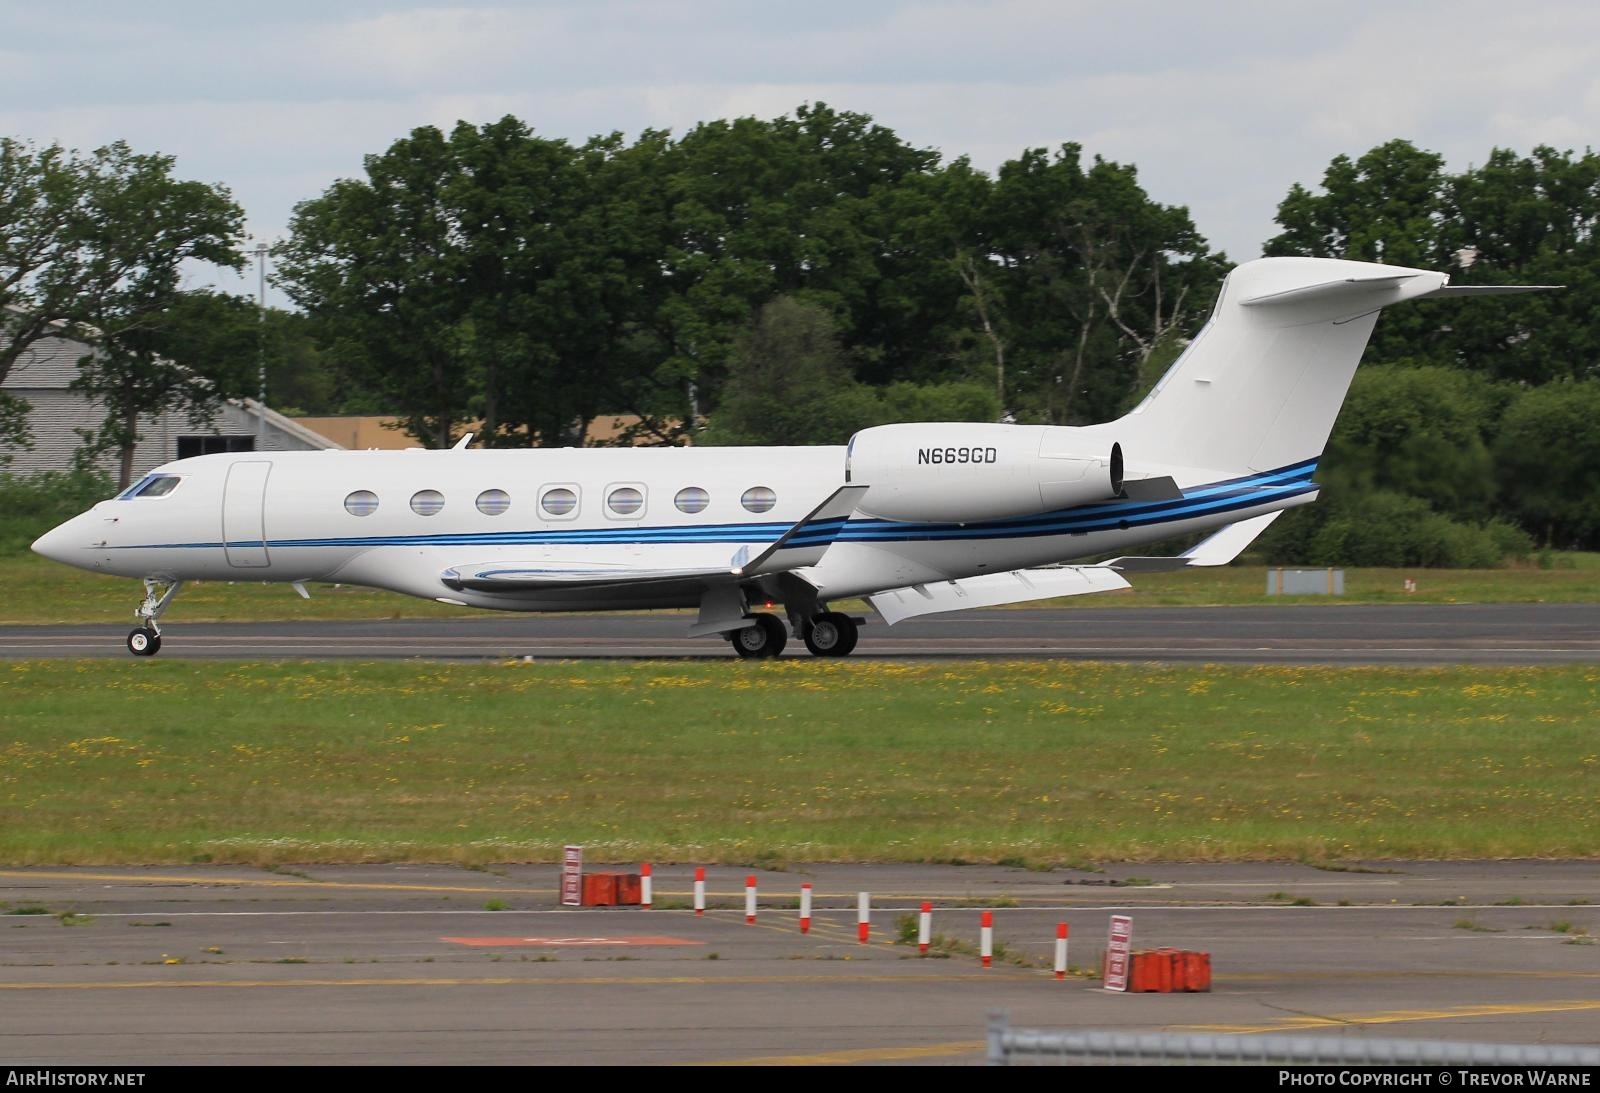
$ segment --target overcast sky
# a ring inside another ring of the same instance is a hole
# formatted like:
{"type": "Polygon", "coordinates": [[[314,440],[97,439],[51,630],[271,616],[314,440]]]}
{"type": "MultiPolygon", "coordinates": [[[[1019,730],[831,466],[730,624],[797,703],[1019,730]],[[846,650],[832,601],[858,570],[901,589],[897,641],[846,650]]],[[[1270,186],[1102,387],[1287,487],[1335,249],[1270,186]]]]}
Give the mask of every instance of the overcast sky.
{"type": "MultiPolygon", "coordinates": [[[[746,115],[774,117],[810,100],[869,115],[907,140],[990,170],[1026,148],[1077,140],[1088,152],[1133,165],[1154,200],[1188,206],[1201,233],[1238,261],[1258,256],[1278,203],[1293,182],[1317,183],[1329,160],[1401,136],[1445,155],[1453,170],[1481,161],[1495,145],[1526,152],[1540,142],[1580,151],[1600,140],[1600,4],[1568,0],[1137,3],[1006,0],[978,2],[664,0],[453,4],[371,0],[266,0],[259,4],[0,0],[0,134],[86,149],[122,137],[138,151],[175,154],[179,176],[226,184],[247,211],[251,233],[270,242],[282,235],[294,204],[361,170],[361,160],[417,126],[518,116],[543,135],[580,141],[596,133],[658,127],[681,132],[699,120],[746,115]]],[[[254,290],[254,277],[224,287],[254,290]]]]}

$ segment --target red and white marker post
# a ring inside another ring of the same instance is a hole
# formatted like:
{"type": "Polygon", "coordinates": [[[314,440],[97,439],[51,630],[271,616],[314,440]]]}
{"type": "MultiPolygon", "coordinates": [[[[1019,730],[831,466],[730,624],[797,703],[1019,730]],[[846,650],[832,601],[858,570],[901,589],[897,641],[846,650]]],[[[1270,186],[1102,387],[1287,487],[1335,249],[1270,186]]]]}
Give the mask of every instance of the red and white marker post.
{"type": "Polygon", "coordinates": [[[746,883],[745,920],[747,924],[754,924],[756,920],[757,880],[756,875],[747,875],[746,883]]]}
{"type": "Polygon", "coordinates": [[[986,910],[981,913],[980,944],[981,967],[988,968],[992,967],[993,938],[992,911],[986,910]]]}
{"type": "Polygon", "coordinates": [[[694,890],[693,901],[694,915],[703,916],[705,911],[705,867],[696,867],[694,877],[694,890]]]}
{"type": "Polygon", "coordinates": [[[1056,980],[1063,980],[1066,978],[1069,929],[1067,922],[1059,922],[1057,926],[1055,948],[1054,972],[1056,980]]]}
{"type": "Polygon", "coordinates": [[[919,917],[918,943],[920,955],[926,956],[929,951],[931,940],[931,902],[925,900],[921,905],[919,917]]]}
{"type": "Polygon", "coordinates": [[[858,943],[867,944],[869,940],[870,930],[870,893],[862,891],[858,895],[858,943]]]}
{"type": "Polygon", "coordinates": [[[652,867],[650,862],[642,862],[640,874],[641,886],[641,904],[643,909],[651,909],[653,900],[652,881],[652,867]]]}
{"type": "Polygon", "coordinates": [[[804,882],[801,887],[799,914],[799,926],[801,934],[808,934],[811,925],[812,899],[812,883],[804,882]]]}

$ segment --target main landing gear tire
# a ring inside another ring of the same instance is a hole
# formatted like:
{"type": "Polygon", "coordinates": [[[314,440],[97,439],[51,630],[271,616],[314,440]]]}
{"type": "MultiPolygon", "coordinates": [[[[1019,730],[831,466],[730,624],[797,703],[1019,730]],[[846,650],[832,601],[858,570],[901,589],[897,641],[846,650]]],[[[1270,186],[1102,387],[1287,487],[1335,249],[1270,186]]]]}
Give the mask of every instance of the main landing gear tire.
{"type": "Polygon", "coordinates": [[[809,653],[821,657],[846,657],[855,649],[859,635],[859,629],[855,621],[848,616],[837,612],[827,612],[810,620],[804,631],[804,640],[809,653]]]}
{"type": "Polygon", "coordinates": [[[132,630],[128,635],[126,641],[127,648],[133,655],[146,657],[153,656],[159,652],[161,645],[161,636],[151,628],[140,627],[132,630]]]}
{"type": "Polygon", "coordinates": [[[757,614],[751,618],[751,624],[732,633],[729,638],[736,653],[743,659],[758,659],[775,658],[781,654],[787,642],[787,633],[781,621],[771,614],[757,614]]]}

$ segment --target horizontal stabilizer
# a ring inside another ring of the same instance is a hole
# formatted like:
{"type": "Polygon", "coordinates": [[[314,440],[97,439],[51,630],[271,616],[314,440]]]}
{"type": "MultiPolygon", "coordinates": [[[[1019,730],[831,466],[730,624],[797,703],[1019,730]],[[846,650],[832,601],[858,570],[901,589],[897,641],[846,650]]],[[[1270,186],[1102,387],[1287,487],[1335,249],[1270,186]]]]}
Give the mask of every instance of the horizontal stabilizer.
{"type": "Polygon", "coordinates": [[[1420,298],[1451,297],[1467,297],[1520,294],[1544,291],[1552,291],[1564,289],[1565,285],[1465,285],[1461,286],[1444,286],[1420,298]]]}
{"type": "Polygon", "coordinates": [[[1273,522],[1284,510],[1278,510],[1226,526],[1181,555],[1162,557],[1143,557],[1133,556],[1114,558],[1102,564],[1109,568],[1125,572],[1152,572],[1167,571],[1190,567],[1220,566],[1231,562],[1273,522]]]}
{"type": "Polygon", "coordinates": [[[891,625],[908,618],[976,608],[1114,590],[1129,587],[1128,582],[1115,572],[1101,566],[1069,567],[1019,570],[949,581],[932,582],[894,589],[868,596],[867,601],[891,625]]]}
{"type": "Polygon", "coordinates": [[[1246,298],[1240,301],[1242,307],[1258,307],[1300,303],[1314,299],[1337,299],[1341,297],[1367,297],[1375,290],[1396,288],[1422,274],[1417,270],[1403,273],[1353,277],[1296,287],[1246,298]]]}

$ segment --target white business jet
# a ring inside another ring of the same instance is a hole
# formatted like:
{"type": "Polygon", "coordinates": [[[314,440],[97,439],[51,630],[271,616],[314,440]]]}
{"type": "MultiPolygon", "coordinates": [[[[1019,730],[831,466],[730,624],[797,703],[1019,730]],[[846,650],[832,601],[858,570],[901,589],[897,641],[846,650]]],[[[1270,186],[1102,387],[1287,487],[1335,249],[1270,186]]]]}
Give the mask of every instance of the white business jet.
{"type": "Polygon", "coordinates": [[[848,656],[864,620],[830,609],[830,603],[862,596],[888,625],[916,616],[1128,587],[1128,571],[1227,564],[1285,509],[1315,499],[1314,470],[1381,308],[1425,296],[1530,290],[1449,287],[1442,273],[1340,260],[1268,258],[1241,265],[1227,277],[1209,323],[1138,407],[1114,422],[1084,428],[967,423],[895,424],[863,429],[844,447],[343,451],[209,455],[172,462],[34,542],[36,553],[82,569],[143,579],[146,590],[126,645],[134,655],[151,656],[161,648],[160,618],[188,580],[249,580],[338,582],[381,588],[451,604],[512,611],[698,608],[689,634],[722,636],[745,659],[778,656],[792,633],[816,656],[848,656]],[[1206,530],[1215,533],[1175,558],[1120,555],[1096,564],[1064,564],[1206,530]],[[787,620],[759,609],[780,604],[787,620]]]}

